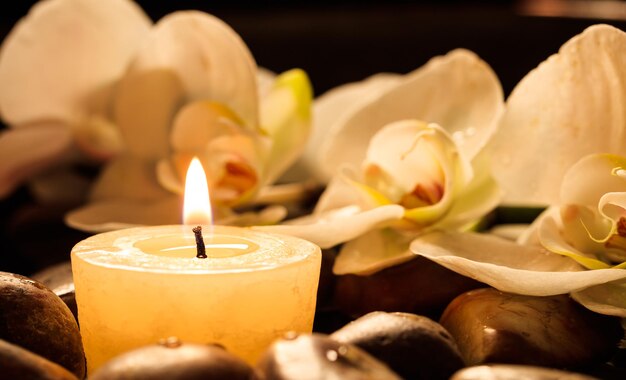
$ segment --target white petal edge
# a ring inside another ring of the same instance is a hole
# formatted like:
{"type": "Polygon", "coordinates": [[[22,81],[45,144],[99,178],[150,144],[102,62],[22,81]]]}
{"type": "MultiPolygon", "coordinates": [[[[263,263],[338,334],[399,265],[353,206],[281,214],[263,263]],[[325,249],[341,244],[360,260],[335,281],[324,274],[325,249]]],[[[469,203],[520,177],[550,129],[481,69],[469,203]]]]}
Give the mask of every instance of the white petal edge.
{"type": "Polygon", "coordinates": [[[4,41],[0,53],[0,112],[5,121],[15,126],[42,119],[55,119],[70,122],[94,110],[104,111],[108,98],[102,94],[108,92],[116,79],[121,76],[131,58],[150,30],[151,21],[134,2],[126,0],[91,1],[73,0],[49,0],[36,3],[26,17],[17,24],[4,41]]]}
{"type": "Polygon", "coordinates": [[[258,67],[257,70],[258,95],[258,98],[261,99],[267,95],[272,88],[276,77],[276,73],[266,68],[262,67],[258,67]]]}
{"type": "Polygon", "coordinates": [[[322,248],[329,248],[339,244],[353,239],[371,230],[399,220],[402,218],[404,211],[403,207],[396,205],[389,205],[375,208],[375,209],[344,215],[340,215],[335,212],[333,216],[326,218],[324,212],[314,216],[310,219],[308,224],[300,224],[252,227],[253,229],[261,231],[286,234],[308,240],[318,245],[322,248]]]}
{"type": "Polygon", "coordinates": [[[486,154],[481,153],[474,158],[472,164],[474,176],[468,184],[454,197],[452,205],[448,213],[439,221],[432,228],[447,229],[463,229],[476,222],[496,208],[502,197],[502,192],[495,180],[491,175],[489,168],[489,160],[486,154]]]}
{"type": "Polygon", "coordinates": [[[72,142],[71,132],[66,125],[59,123],[42,123],[17,129],[8,130],[0,134],[0,198],[7,196],[18,186],[33,176],[52,166],[57,165],[68,158],[71,152],[72,142]]]}
{"type": "Polygon", "coordinates": [[[347,242],[342,247],[334,262],[333,271],[335,275],[355,274],[362,275],[368,275],[398,264],[411,260],[414,256],[409,249],[409,244],[416,234],[410,234],[404,235],[399,232],[392,229],[375,229],[347,242]]]}
{"type": "Polygon", "coordinates": [[[172,69],[182,82],[189,100],[209,100],[224,103],[237,113],[248,128],[256,129],[258,124],[257,66],[249,50],[238,34],[222,21],[214,16],[198,11],[181,11],[168,14],[156,24],[148,42],[141,48],[131,70],[172,69]]]}
{"type": "Polygon", "coordinates": [[[170,196],[155,200],[139,201],[128,199],[105,200],[91,203],[68,213],[65,218],[66,224],[71,227],[86,232],[98,233],[127,228],[149,225],[160,225],[181,224],[182,203],[180,197],[170,196]]]}
{"type": "Polygon", "coordinates": [[[279,75],[275,79],[273,88],[261,102],[261,126],[263,131],[271,140],[271,148],[265,165],[263,185],[267,185],[272,183],[292,165],[302,153],[307,142],[311,128],[311,108],[313,92],[308,76],[303,70],[293,69],[279,75]]]}
{"type": "Polygon", "coordinates": [[[120,80],[115,92],[113,107],[114,118],[124,141],[126,151],[138,157],[154,160],[165,156],[169,151],[169,139],[172,120],[185,95],[180,80],[173,71],[166,69],[152,69],[154,70],[133,71],[129,72],[120,80]]]}
{"type": "Polygon", "coordinates": [[[418,237],[411,245],[411,251],[415,254],[424,256],[449,269],[465,276],[478,280],[505,292],[537,296],[544,296],[570,293],[601,284],[626,278],[626,270],[615,269],[583,270],[573,261],[537,247],[523,246],[489,235],[469,233],[435,232],[418,237]]]}
{"type": "Polygon", "coordinates": [[[342,168],[338,174],[333,177],[320,197],[314,209],[314,215],[316,215],[341,208],[350,207],[355,207],[361,210],[366,210],[377,206],[376,202],[361,189],[357,187],[357,176],[353,168],[347,166],[342,168]]]}
{"type": "Polygon", "coordinates": [[[607,25],[596,25],[590,27],[564,44],[557,54],[550,57],[520,81],[509,97],[492,144],[494,152],[493,167],[496,178],[505,191],[504,203],[511,205],[546,205],[559,203],[559,189],[566,171],[581,158],[590,153],[603,153],[626,154],[626,33],[607,25]],[[529,180],[528,173],[533,173],[529,180]]]}
{"type": "Polygon", "coordinates": [[[328,183],[335,173],[335,163],[320,162],[319,156],[320,148],[333,133],[331,128],[338,128],[337,122],[346,115],[361,107],[371,99],[375,98],[401,82],[402,75],[387,73],[380,73],[367,78],[362,81],[350,83],[333,88],[315,99],[313,106],[313,123],[312,132],[301,160],[297,164],[303,178],[312,178],[322,183],[328,183]]]}
{"type": "Polygon", "coordinates": [[[481,150],[495,130],[495,124],[503,109],[503,92],[497,77],[488,65],[473,53],[462,49],[456,49],[444,56],[432,58],[427,64],[404,77],[402,83],[394,87],[338,120],[326,137],[326,143],[321,146],[319,156],[321,165],[332,168],[342,163],[357,165],[363,160],[370,138],[383,126],[394,121],[406,119],[416,119],[439,124],[452,135],[457,137],[460,147],[470,159],[481,150]]]}
{"type": "Polygon", "coordinates": [[[626,281],[622,280],[599,285],[593,286],[578,292],[570,294],[575,300],[587,308],[595,312],[602,314],[626,318],[626,281]]]}
{"type": "Polygon", "coordinates": [[[158,182],[156,176],[156,164],[151,161],[143,160],[131,155],[120,155],[106,165],[102,170],[98,178],[92,186],[90,197],[91,201],[101,201],[119,199],[125,199],[129,201],[146,202],[160,199],[169,195],[168,191],[161,187],[158,182]]]}
{"type": "Polygon", "coordinates": [[[591,206],[597,206],[602,196],[607,193],[612,192],[626,192],[626,179],[614,174],[614,170],[619,168],[626,169],[626,160],[625,158],[609,154],[592,154],[582,158],[567,170],[560,188],[560,198],[561,204],[577,204],[591,206]]]}

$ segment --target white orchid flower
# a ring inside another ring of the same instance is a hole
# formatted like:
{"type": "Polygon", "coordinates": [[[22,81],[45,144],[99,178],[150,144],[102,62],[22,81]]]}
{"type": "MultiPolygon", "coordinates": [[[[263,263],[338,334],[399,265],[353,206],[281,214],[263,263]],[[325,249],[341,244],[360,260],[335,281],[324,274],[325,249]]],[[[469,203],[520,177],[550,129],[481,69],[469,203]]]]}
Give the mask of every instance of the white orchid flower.
{"type": "Polygon", "coordinates": [[[411,247],[414,253],[425,256],[450,269],[491,285],[503,291],[531,295],[549,295],[569,293],[584,306],[599,313],[626,317],[626,218],[626,158],[608,154],[598,154],[585,157],[575,164],[566,174],[560,189],[561,205],[549,207],[533,224],[521,241],[527,245],[520,245],[488,236],[434,233],[415,240],[411,247]]]}
{"type": "Polygon", "coordinates": [[[564,44],[557,54],[550,57],[522,79],[508,98],[505,109],[492,142],[493,156],[492,162],[494,175],[505,192],[503,203],[515,206],[545,206],[559,203],[559,188],[566,171],[583,156],[595,153],[607,153],[626,155],[626,107],[626,33],[607,25],[596,25],[590,27],[564,44]]]}
{"type": "Polygon", "coordinates": [[[304,167],[321,182],[327,183],[344,163],[357,166],[363,161],[368,144],[373,135],[385,125],[399,120],[414,119],[439,124],[450,134],[470,160],[480,152],[495,130],[497,120],[504,107],[502,88],[496,75],[488,65],[472,52],[464,49],[456,49],[443,56],[433,58],[423,66],[406,75],[388,74],[378,74],[361,82],[344,85],[327,92],[316,100],[314,106],[314,127],[302,161],[304,167]]]}
{"type": "Polygon", "coordinates": [[[117,153],[121,148],[119,133],[111,122],[110,101],[115,83],[123,73],[141,43],[148,34],[151,22],[135,3],[124,0],[97,1],[67,0],[46,0],[36,4],[26,16],[8,34],[0,50],[0,113],[3,120],[10,128],[0,135],[0,198],[9,195],[16,187],[29,180],[34,181],[33,191],[44,200],[61,198],[74,201],[83,197],[87,186],[66,168],[79,160],[102,161],[117,153]]]}
{"type": "Polygon", "coordinates": [[[295,235],[310,240],[326,249],[345,242],[333,267],[336,274],[356,273],[368,274],[411,259],[408,244],[418,234],[433,228],[464,228],[496,206],[500,193],[485,168],[486,160],[479,154],[494,131],[495,123],[503,107],[503,96],[499,81],[488,65],[470,51],[459,49],[431,60],[424,66],[407,75],[379,74],[364,81],[339,87],[317,99],[314,107],[315,123],[310,145],[301,164],[320,182],[330,181],[313,214],[280,226],[259,227],[260,229],[295,235]]]}
{"type": "Polygon", "coordinates": [[[408,251],[408,244],[416,235],[434,228],[466,228],[497,205],[499,192],[495,183],[484,170],[474,171],[469,161],[459,149],[452,137],[442,128],[436,124],[428,124],[415,120],[403,120],[387,125],[372,137],[362,168],[361,176],[354,174],[348,167],[331,181],[316,207],[313,215],[287,225],[264,227],[258,228],[298,236],[311,240],[325,249],[345,242],[337,258],[333,269],[336,274],[356,273],[363,274],[371,273],[408,260],[414,256],[408,251]]]}
{"type": "MultiPolygon", "coordinates": [[[[296,158],[306,139],[310,123],[311,88],[306,74],[299,70],[293,70],[276,77],[269,90],[264,91],[257,84],[257,67],[246,45],[233,30],[217,18],[201,12],[189,11],[170,14],[148,29],[111,94],[109,122],[119,134],[123,149],[104,169],[91,190],[90,203],[68,214],[66,220],[71,226],[88,231],[102,231],[134,225],[180,223],[181,208],[182,174],[193,155],[199,156],[205,167],[215,201],[218,223],[233,222],[230,207],[249,201],[264,186],[271,184],[296,158]]],[[[238,222],[255,223],[279,220],[284,217],[284,210],[273,208],[255,216],[247,214],[238,222]]],[[[96,40],[88,40],[83,48],[101,49],[96,40]]],[[[102,33],[115,28],[117,23],[101,25],[102,33]]],[[[74,45],[69,44],[63,51],[71,51],[74,45]]]]}
{"type": "Polygon", "coordinates": [[[619,268],[626,268],[626,158],[607,154],[597,154],[583,158],[566,173],[561,188],[562,205],[549,208],[532,225],[528,235],[535,235],[541,245],[552,252],[570,257],[588,269],[619,268]]]}

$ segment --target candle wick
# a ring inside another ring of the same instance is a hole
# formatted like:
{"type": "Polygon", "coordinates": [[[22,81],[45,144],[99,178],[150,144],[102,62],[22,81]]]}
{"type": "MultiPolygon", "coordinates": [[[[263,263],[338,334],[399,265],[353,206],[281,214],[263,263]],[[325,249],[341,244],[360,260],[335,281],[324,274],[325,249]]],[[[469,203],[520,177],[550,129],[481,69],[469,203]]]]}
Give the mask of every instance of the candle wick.
{"type": "Polygon", "coordinates": [[[203,238],[202,233],[202,229],[201,225],[196,227],[191,230],[194,232],[196,243],[197,250],[197,254],[196,257],[199,258],[207,258],[204,241],[203,238]]]}

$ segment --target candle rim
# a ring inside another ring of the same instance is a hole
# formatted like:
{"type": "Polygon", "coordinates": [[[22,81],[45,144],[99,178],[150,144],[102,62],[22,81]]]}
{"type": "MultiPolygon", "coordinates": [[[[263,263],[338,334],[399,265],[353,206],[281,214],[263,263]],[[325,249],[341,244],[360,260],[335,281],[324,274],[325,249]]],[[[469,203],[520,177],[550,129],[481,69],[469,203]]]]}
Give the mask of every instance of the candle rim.
{"type": "Polygon", "coordinates": [[[171,275],[201,275],[205,274],[224,275],[258,271],[266,271],[290,266],[306,260],[310,260],[321,254],[321,249],[312,242],[291,236],[257,231],[247,228],[228,226],[212,226],[212,232],[232,236],[243,234],[242,240],[249,240],[260,246],[258,251],[239,256],[219,258],[200,259],[164,257],[142,252],[133,245],[143,237],[150,236],[145,234],[181,231],[192,230],[189,225],[166,225],[164,226],[153,226],[135,227],[98,234],[85,239],[74,246],[71,253],[71,260],[81,260],[89,264],[114,269],[135,271],[145,273],[155,273],[171,275]],[[245,266],[237,266],[242,263],[241,256],[252,256],[245,261],[245,266]],[[123,247],[119,248],[120,243],[123,247]]]}

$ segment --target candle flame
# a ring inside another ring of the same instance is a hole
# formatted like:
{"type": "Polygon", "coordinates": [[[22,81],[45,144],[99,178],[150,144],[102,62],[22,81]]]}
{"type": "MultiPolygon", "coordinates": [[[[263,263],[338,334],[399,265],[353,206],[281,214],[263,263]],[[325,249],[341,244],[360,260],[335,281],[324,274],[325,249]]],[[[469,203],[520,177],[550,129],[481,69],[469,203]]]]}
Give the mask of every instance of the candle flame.
{"type": "Polygon", "coordinates": [[[205,173],[201,163],[197,157],[194,157],[191,162],[186,175],[184,199],[184,203],[183,218],[184,224],[205,225],[212,225],[212,214],[207,181],[205,173]]]}

